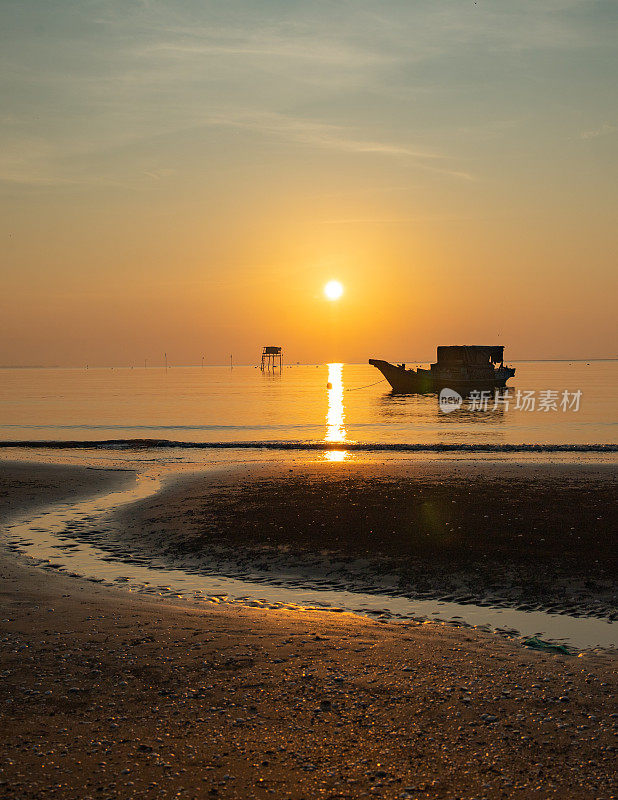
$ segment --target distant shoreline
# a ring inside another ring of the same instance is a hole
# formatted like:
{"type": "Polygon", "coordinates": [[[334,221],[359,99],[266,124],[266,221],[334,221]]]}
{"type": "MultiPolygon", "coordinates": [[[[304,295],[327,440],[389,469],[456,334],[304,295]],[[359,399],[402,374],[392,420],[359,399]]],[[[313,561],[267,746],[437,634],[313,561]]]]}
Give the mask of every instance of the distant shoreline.
{"type": "MultiPolygon", "coordinates": [[[[143,364],[127,365],[0,365],[0,370],[50,370],[65,369],[70,370],[125,369],[129,370],[133,369],[144,370],[154,369],[205,368],[230,368],[229,363],[192,364],[165,364],[161,363],[144,366],[143,364]]],[[[567,358],[531,358],[507,359],[509,363],[570,363],[609,362],[618,361],[618,356],[613,357],[567,358]]],[[[329,362],[283,363],[284,368],[301,367],[327,366],[329,362]]],[[[435,357],[422,360],[410,359],[405,361],[406,364],[427,364],[432,362],[435,357]]],[[[258,367],[257,363],[239,363],[233,365],[233,368],[244,367],[258,367]]],[[[366,362],[345,362],[335,362],[342,363],[346,366],[365,366],[366,362]]]]}

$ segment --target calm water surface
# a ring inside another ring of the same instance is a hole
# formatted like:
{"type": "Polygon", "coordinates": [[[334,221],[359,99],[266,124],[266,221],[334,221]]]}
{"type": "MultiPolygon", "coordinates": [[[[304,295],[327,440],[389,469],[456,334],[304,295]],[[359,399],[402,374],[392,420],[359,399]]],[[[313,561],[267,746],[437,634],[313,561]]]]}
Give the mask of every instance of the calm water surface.
{"type": "Polygon", "coordinates": [[[437,394],[395,396],[376,370],[368,365],[285,366],[282,374],[263,374],[255,367],[214,367],[59,369],[0,369],[0,440],[168,439],[185,442],[284,441],[315,442],[352,442],[386,444],[615,444],[618,440],[618,361],[581,362],[515,362],[517,374],[508,384],[512,399],[507,409],[503,404],[494,409],[492,398],[486,411],[471,411],[467,403],[459,410],[447,415],[440,410],[437,394]],[[540,394],[549,390],[557,393],[582,391],[578,410],[558,410],[539,411],[540,394]],[[515,409],[516,391],[535,393],[535,410],[515,409]]]}

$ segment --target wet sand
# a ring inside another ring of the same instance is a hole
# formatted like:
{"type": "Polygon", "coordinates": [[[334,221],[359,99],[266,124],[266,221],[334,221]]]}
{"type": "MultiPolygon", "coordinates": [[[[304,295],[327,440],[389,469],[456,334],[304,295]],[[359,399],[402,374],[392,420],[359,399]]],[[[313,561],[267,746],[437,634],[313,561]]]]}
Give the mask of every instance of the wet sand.
{"type": "MultiPolygon", "coordinates": [[[[492,635],[435,624],[378,623],[348,614],[266,611],[236,606],[195,607],[133,595],[24,565],[7,553],[0,560],[2,611],[0,634],[2,649],[0,795],[13,798],[162,797],[299,798],[478,798],[531,797],[608,798],[614,795],[615,656],[596,652],[579,657],[538,653],[492,635]]],[[[103,491],[105,481],[131,480],[130,476],[76,469],[6,465],[0,468],[0,489],[5,516],[40,493],[68,500],[88,490],[103,491]]]]}
{"type": "Polygon", "coordinates": [[[127,486],[135,482],[135,473],[129,469],[125,470],[118,468],[113,470],[70,465],[40,464],[27,461],[0,461],[0,520],[5,521],[25,510],[42,508],[51,503],[72,502],[89,497],[95,494],[127,486]]]}
{"type": "Polygon", "coordinates": [[[614,465],[524,464],[497,462],[411,462],[403,464],[357,463],[243,467],[222,473],[182,478],[154,497],[124,509],[114,538],[106,530],[99,542],[109,548],[111,540],[179,566],[201,563],[230,576],[253,577],[266,572],[297,575],[370,591],[388,581],[392,588],[408,597],[551,611],[616,620],[617,600],[615,580],[618,558],[611,531],[618,529],[618,472],[614,465]]]}

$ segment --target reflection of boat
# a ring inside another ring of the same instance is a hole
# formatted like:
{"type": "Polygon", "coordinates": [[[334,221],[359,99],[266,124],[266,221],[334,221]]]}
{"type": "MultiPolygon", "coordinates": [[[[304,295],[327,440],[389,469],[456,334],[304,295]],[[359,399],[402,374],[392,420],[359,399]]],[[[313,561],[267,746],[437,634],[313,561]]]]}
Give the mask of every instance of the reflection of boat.
{"type": "Polygon", "coordinates": [[[437,351],[437,361],[428,368],[407,369],[405,364],[395,365],[383,360],[369,359],[369,363],[379,369],[396,393],[430,392],[446,387],[456,389],[488,389],[505,386],[507,380],[515,374],[515,369],[504,365],[503,360],[503,346],[438,346],[437,351]]]}

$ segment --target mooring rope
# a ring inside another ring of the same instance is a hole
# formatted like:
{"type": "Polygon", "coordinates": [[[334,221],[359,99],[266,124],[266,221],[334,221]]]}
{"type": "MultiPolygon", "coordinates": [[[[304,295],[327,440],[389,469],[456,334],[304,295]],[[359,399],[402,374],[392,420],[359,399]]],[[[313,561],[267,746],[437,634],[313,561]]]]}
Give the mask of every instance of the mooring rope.
{"type": "Polygon", "coordinates": [[[363,386],[344,389],[348,392],[351,391],[355,391],[371,387],[383,382],[387,379],[383,378],[373,383],[363,386]]]}

